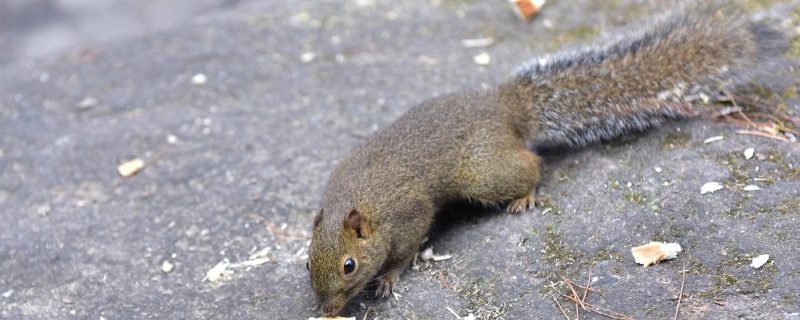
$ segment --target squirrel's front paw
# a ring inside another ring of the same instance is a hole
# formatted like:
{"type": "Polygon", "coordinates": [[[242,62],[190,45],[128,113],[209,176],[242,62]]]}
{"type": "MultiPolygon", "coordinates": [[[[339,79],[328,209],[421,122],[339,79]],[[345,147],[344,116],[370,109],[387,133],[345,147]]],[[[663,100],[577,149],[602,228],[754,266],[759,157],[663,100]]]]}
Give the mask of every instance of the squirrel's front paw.
{"type": "Polygon", "coordinates": [[[379,284],[376,292],[376,296],[387,297],[395,293],[393,291],[393,286],[398,282],[399,278],[399,272],[395,270],[396,271],[391,271],[382,276],[378,278],[379,284]]]}
{"type": "Polygon", "coordinates": [[[533,209],[535,205],[535,199],[532,194],[527,196],[513,201],[509,203],[506,209],[508,213],[515,214],[520,214],[530,209],[533,209]]]}

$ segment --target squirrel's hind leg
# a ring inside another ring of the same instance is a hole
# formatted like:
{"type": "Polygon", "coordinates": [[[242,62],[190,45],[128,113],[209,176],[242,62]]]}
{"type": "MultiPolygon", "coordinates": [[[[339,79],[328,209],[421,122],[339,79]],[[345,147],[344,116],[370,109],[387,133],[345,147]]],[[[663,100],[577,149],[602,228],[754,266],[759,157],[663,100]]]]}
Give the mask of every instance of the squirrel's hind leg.
{"type": "Polygon", "coordinates": [[[526,211],[534,208],[535,198],[533,194],[534,191],[532,190],[529,195],[525,196],[525,197],[514,200],[509,203],[506,209],[507,212],[513,214],[520,214],[526,212],[526,211]]]}
{"type": "Polygon", "coordinates": [[[525,148],[515,148],[504,152],[493,154],[485,158],[480,157],[471,159],[468,173],[471,177],[463,191],[463,195],[467,198],[476,200],[484,203],[501,204],[508,204],[506,211],[510,213],[522,213],[534,207],[534,199],[533,192],[540,178],[540,167],[542,160],[538,155],[525,148]]]}

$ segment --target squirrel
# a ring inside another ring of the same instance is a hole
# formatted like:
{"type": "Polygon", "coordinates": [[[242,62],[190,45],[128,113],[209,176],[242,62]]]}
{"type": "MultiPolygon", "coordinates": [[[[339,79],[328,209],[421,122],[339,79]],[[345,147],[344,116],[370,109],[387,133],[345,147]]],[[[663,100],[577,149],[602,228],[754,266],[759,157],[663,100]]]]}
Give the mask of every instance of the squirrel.
{"type": "Polygon", "coordinates": [[[508,213],[521,213],[533,208],[535,188],[540,179],[541,157],[526,147],[530,143],[578,147],[655,127],[669,120],[698,116],[698,100],[752,79],[758,63],[781,56],[785,35],[761,23],[751,22],[735,9],[716,5],[694,8],[672,15],[638,35],[628,36],[605,47],[556,54],[522,66],[512,77],[493,88],[459,92],[430,99],[412,108],[390,125],[364,141],[355,151],[338,162],[325,189],[321,208],[313,219],[313,233],[307,265],[321,314],[335,315],[373,279],[379,280],[376,295],[389,296],[401,272],[409,264],[430,228],[438,209],[449,203],[466,200],[489,204],[507,205],[508,213]]]}

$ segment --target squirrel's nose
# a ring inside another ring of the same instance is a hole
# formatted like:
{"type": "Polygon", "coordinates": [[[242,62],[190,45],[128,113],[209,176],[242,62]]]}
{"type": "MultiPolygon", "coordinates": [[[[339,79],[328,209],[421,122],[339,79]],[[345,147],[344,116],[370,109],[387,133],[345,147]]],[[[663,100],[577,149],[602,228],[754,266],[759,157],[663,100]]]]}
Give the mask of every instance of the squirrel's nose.
{"type": "Polygon", "coordinates": [[[334,311],[334,307],[330,305],[326,304],[325,303],[322,307],[322,312],[326,315],[331,315],[334,311]]]}

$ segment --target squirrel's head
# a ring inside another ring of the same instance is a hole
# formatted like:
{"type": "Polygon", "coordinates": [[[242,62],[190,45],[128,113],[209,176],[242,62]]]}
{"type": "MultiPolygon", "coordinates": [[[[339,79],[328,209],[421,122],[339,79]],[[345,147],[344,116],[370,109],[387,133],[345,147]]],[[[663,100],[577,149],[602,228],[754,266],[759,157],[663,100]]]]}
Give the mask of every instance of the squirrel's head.
{"type": "Polygon", "coordinates": [[[376,250],[371,233],[373,229],[367,215],[356,209],[352,209],[344,214],[333,212],[328,212],[323,208],[316,216],[314,222],[314,229],[307,268],[310,272],[312,285],[318,300],[321,313],[325,315],[337,315],[350,299],[358,295],[372,278],[376,275],[382,263],[381,256],[376,250]]]}

